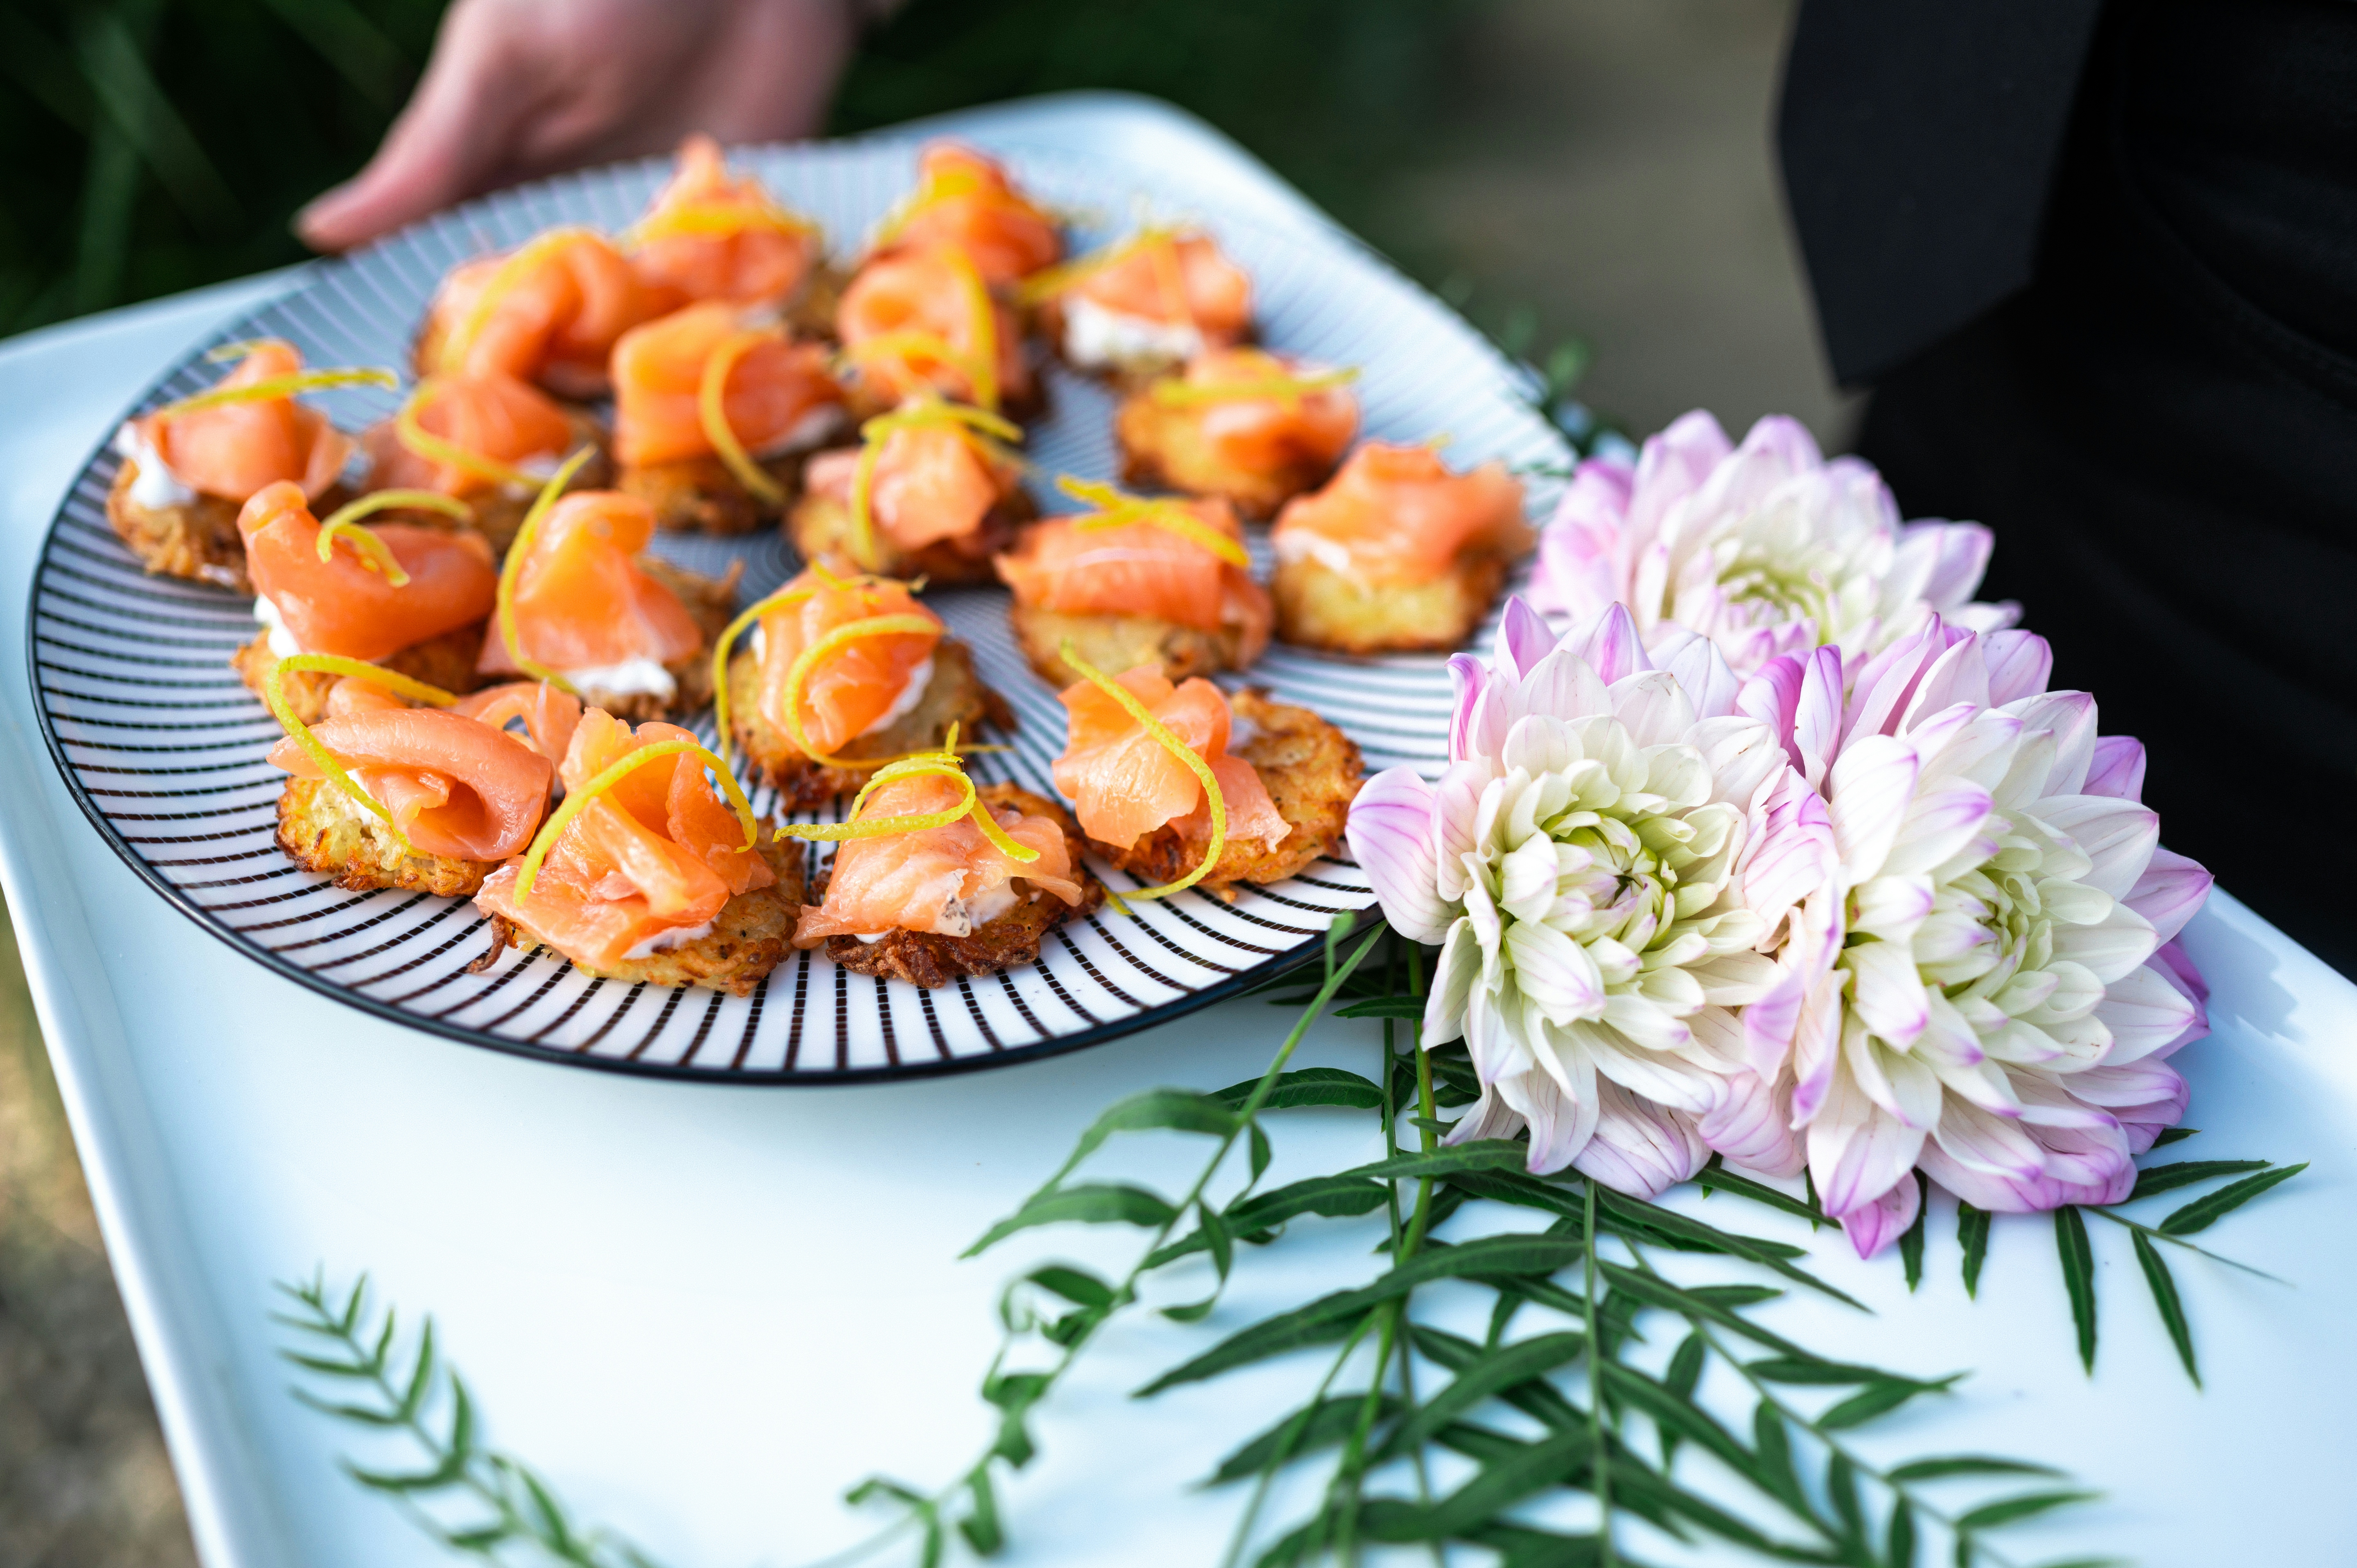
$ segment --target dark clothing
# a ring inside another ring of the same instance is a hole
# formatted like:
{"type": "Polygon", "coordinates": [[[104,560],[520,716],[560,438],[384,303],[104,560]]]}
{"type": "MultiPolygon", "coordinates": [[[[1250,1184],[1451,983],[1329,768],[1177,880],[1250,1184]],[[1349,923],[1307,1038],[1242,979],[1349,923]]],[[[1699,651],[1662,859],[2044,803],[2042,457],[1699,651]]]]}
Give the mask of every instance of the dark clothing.
{"type": "Polygon", "coordinates": [[[2093,692],[2106,732],[2138,735],[2149,748],[2146,800],[2160,812],[2165,842],[2211,866],[2223,886],[2347,973],[2357,968],[2357,6],[2333,0],[2125,0],[2109,7],[2093,38],[2029,285],[1878,378],[1860,441],[1910,514],[1975,518],[1994,526],[1997,545],[1984,596],[2019,598],[2027,624],[2054,644],[2056,685],[2093,692]]]}

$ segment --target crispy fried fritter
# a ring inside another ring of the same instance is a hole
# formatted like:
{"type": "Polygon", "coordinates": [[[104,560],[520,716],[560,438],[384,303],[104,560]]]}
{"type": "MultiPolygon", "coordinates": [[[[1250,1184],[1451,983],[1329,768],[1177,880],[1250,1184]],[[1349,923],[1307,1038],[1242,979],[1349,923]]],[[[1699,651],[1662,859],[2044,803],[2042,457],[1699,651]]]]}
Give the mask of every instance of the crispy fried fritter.
{"type": "Polygon", "coordinates": [[[1263,521],[1274,517],[1286,500],[1315,489],[1331,476],[1340,458],[1313,459],[1303,456],[1267,472],[1224,464],[1203,438],[1202,409],[1195,407],[1170,407],[1156,401],[1149,381],[1125,398],[1116,413],[1115,431],[1122,456],[1124,483],[1131,487],[1168,489],[1193,496],[1223,498],[1231,502],[1243,519],[1263,521]]]}
{"type": "MultiPolygon", "coordinates": [[[[1308,709],[1270,702],[1259,692],[1246,688],[1230,698],[1241,738],[1232,742],[1230,753],[1254,766],[1278,811],[1294,831],[1274,847],[1229,838],[1217,863],[1195,886],[1232,901],[1235,883],[1272,884],[1292,876],[1340,843],[1349,809],[1362,782],[1363,766],[1357,746],[1338,729],[1308,709]]],[[[1200,860],[1202,845],[1183,841],[1175,826],[1166,824],[1125,851],[1092,843],[1106,859],[1152,886],[1174,881],[1189,873],[1200,860]]]]}
{"type": "MultiPolygon", "coordinates": [[[[171,575],[252,595],[243,542],[237,526],[240,504],[201,492],[187,503],[157,509],[143,506],[129,494],[137,473],[136,462],[124,457],[107,499],[107,516],[114,531],[150,575],[171,575]]],[[[340,499],[340,492],[332,490],[318,502],[324,508],[340,499]]]]}
{"type": "Polygon", "coordinates": [[[1287,642],[1335,652],[1366,654],[1392,651],[1450,651],[1458,649],[1487,616],[1505,581],[1509,562],[1494,554],[1462,555],[1448,572],[1425,584],[1369,587],[1308,557],[1278,564],[1271,586],[1276,608],[1277,636],[1287,642]]]}
{"type": "Polygon", "coordinates": [[[1028,665],[1044,680],[1060,690],[1082,679],[1061,660],[1060,646],[1069,639],[1082,660],[1109,673],[1118,674],[1152,662],[1172,682],[1247,665],[1243,628],[1229,625],[1213,633],[1146,616],[1071,614],[1010,604],[1009,621],[1028,665]]]}
{"type": "MultiPolygon", "coordinates": [[[[763,822],[756,850],[776,875],[776,884],[729,898],[705,936],[642,959],[628,960],[608,970],[595,972],[608,979],[672,988],[699,986],[747,996],[792,950],[791,941],[804,899],[803,853],[801,844],[771,843],[770,824],[763,822]]],[[[511,944],[525,950],[542,944],[527,930],[494,915],[491,949],[468,968],[480,973],[511,944]]]]}
{"type": "Polygon", "coordinates": [[[409,852],[404,854],[391,828],[328,779],[289,778],[278,802],[278,846],[303,869],[332,875],[337,886],[352,890],[406,889],[454,897],[472,897],[499,864],[409,852]]]}
{"type": "MultiPolygon", "coordinates": [[[[751,493],[720,457],[708,455],[640,467],[621,466],[617,488],[652,505],[660,529],[728,536],[748,533],[779,521],[785,502],[772,503],[751,493]]],[[[798,491],[807,453],[795,452],[759,461],[757,466],[773,479],[789,500],[798,491]]]]}
{"type": "MultiPolygon", "coordinates": [[[[837,757],[881,762],[940,745],[950,723],[958,723],[963,738],[971,739],[985,721],[1012,730],[1016,717],[1004,698],[981,682],[965,644],[946,637],[934,649],[931,680],[915,708],[886,729],[853,739],[836,752],[837,757]]],[[[856,792],[873,769],[817,767],[759,709],[759,660],[746,648],[733,654],[729,666],[731,739],[738,753],[777,789],[787,810],[813,808],[839,795],[856,792]]]]}
{"type": "Polygon", "coordinates": [[[870,944],[845,934],[828,938],[823,944],[827,956],[842,967],[865,974],[902,980],[927,989],[949,984],[961,975],[982,975],[1037,962],[1043,938],[1065,921],[1084,917],[1102,905],[1105,890],[1082,864],[1083,843],[1076,825],[1060,805],[1013,785],[982,785],[976,794],[987,806],[1009,808],[1056,822],[1064,831],[1070,862],[1083,888],[1083,901],[1075,908],[1050,893],[1035,888],[1013,908],[962,938],[897,929],[870,944]]]}
{"type": "MultiPolygon", "coordinates": [[[[475,670],[485,636],[485,622],[476,622],[405,649],[378,661],[380,667],[457,694],[470,693],[485,682],[475,670]]],[[[328,693],[342,677],[326,671],[297,671],[284,678],[284,691],[297,718],[306,724],[316,724],[326,715],[328,693]]],[[[267,632],[236,650],[230,661],[246,685],[260,696],[267,675],[279,660],[269,648],[267,632]]]]}
{"type": "Polygon", "coordinates": [[[861,567],[850,554],[852,522],[849,507],[836,497],[805,493],[792,507],[788,522],[793,545],[802,558],[845,575],[872,570],[876,575],[910,582],[920,577],[938,586],[996,583],[991,556],[1012,546],[1018,528],[1037,514],[1028,494],[1019,490],[987,514],[971,540],[972,551],[960,549],[957,542],[941,540],[912,552],[900,550],[877,531],[873,542],[878,560],[872,567],[861,567]]]}

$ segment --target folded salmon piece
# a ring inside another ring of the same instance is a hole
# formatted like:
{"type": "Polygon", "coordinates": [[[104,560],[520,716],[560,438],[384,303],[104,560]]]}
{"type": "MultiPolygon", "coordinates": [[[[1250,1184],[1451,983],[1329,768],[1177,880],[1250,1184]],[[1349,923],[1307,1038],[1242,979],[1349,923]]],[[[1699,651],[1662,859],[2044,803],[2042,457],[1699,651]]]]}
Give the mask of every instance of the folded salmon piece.
{"type": "MultiPolygon", "coordinates": [[[[1023,466],[985,438],[962,425],[942,423],[891,430],[878,443],[866,497],[869,518],[876,538],[907,553],[946,541],[970,546],[969,554],[985,551],[985,520],[1020,493],[1023,466]]],[[[815,455],[805,471],[806,492],[848,509],[866,448],[845,448],[815,455]]]]}
{"type": "MultiPolygon", "coordinates": [[[[498,720],[454,710],[409,706],[373,683],[346,678],[329,693],[328,716],[310,726],[312,735],[382,807],[418,854],[490,863],[523,853],[539,827],[549,801],[556,767],[542,751],[501,728],[498,720]]],[[[322,779],[326,770],[291,736],[279,740],[267,757],[270,764],[298,779],[322,779]]]]}
{"type": "Polygon", "coordinates": [[[829,435],[843,421],[844,394],[828,369],[828,351],[816,343],[792,341],[754,312],[721,301],[689,306],[623,334],[613,352],[616,457],[625,466],[639,467],[714,455],[716,450],[700,404],[703,381],[716,353],[734,351],[721,391],[721,407],[729,433],[757,460],[809,446],[829,435]]]}
{"type": "Polygon", "coordinates": [[[254,587],[297,650],[375,661],[430,639],[484,620],[496,602],[497,574],[487,542],[472,532],[390,522],[370,528],[408,575],[408,582],[397,586],[348,540],[339,539],[326,561],[317,553],[320,530],[297,483],[279,481],[249,499],[237,520],[254,587]]]}
{"type": "MultiPolygon", "coordinates": [[[[144,468],[160,465],[166,478],[188,489],[241,503],[270,485],[285,481],[299,486],[306,499],[315,499],[337,481],[355,446],[320,413],[285,395],[226,402],[178,413],[160,413],[128,421],[116,447],[144,468]]],[[[296,374],[304,369],[299,353],[285,341],[271,339],[253,343],[238,365],[211,390],[225,392],[296,374]]]]}
{"type": "Polygon", "coordinates": [[[1179,362],[1241,341],[1251,330],[1254,297],[1250,278],[1207,234],[1181,231],[1147,230],[1103,252],[1084,258],[1031,284],[1028,291],[1051,308],[1060,329],[1058,343],[1068,360],[1084,369],[1133,368],[1143,364],[1179,362]]]}
{"type": "MultiPolygon", "coordinates": [[[[565,758],[584,711],[579,699],[545,681],[510,682],[490,687],[461,698],[449,711],[505,732],[511,722],[520,721],[524,725],[523,742],[554,766],[565,758]]],[[[363,690],[378,690],[361,683],[363,690]]]]}
{"type": "Polygon", "coordinates": [[[878,231],[875,252],[921,250],[943,243],[958,245],[971,257],[986,283],[1006,285],[1058,262],[1063,248],[1056,220],[1014,188],[1002,166],[977,151],[952,142],[934,142],[920,152],[918,188],[878,231]]]}
{"type": "MultiPolygon", "coordinates": [[[[563,407],[534,387],[501,371],[432,378],[416,393],[414,423],[428,435],[489,464],[544,479],[567,455],[576,441],[576,422],[563,407]]],[[[387,420],[365,431],[361,442],[371,459],[370,483],[372,488],[425,489],[458,498],[475,496],[501,482],[478,466],[457,464],[414,446],[400,432],[398,420],[387,420]]]]}
{"type": "MultiPolygon", "coordinates": [[[[1060,694],[1068,714],[1068,743],[1050,770],[1057,788],[1074,804],[1076,817],[1088,838],[1123,851],[1144,836],[1171,823],[1189,844],[1208,844],[1211,830],[1209,800],[1197,775],[1110,694],[1084,680],[1060,694]]],[[[1149,666],[1119,675],[1116,682],[1207,765],[1222,791],[1230,841],[1256,841],[1272,847],[1292,832],[1252,764],[1228,754],[1233,715],[1221,689],[1198,676],[1175,685],[1149,666]]]]}
{"type": "Polygon", "coordinates": [[[944,242],[922,248],[900,248],[867,263],[845,290],[837,310],[837,331],[863,382],[872,382],[890,403],[929,392],[991,410],[1029,403],[1034,390],[1018,323],[1012,311],[994,297],[977,263],[958,245],[944,242]]]}
{"type": "MultiPolygon", "coordinates": [[[[521,862],[511,862],[486,881],[475,903],[483,913],[508,921],[594,972],[693,941],[707,934],[731,897],[774,884],[776,876],[759,854],[747,849],[742,825],[709,783],[701,758],[681,753],[645,764],[587,803],[556,836],[523,902],[513,897],[521,862]]],[[[637,750],[666,741],[694,741],[691,732],[657,721],[632,727],[594,708],[579,720],[559,772],[567,793],[580,791],[607,768],[637,750]]]]}
{"type": "Polygon", "coordinates": [[[655,315],[662,301],[650,293],[628,260],[604,237],[586,229],[559,229],[547,231],[512,252],[464,263],[446,276],[433,302],[416,348],[420,374],[476,374],[496,371],[544,387],[561,397],[589,400],[608,390],[608,358],[622,333],[655,315]]]}
{"type": "Polygon", "coordinates": [[[1270,537],[1281,561],[1312,560],[1337,574],[1372,587],[1427,584],[1469,554],[1512,556],[1528,548],[1532,538],[1523,515],[1523,487],[1501,462],[1492,461],[1461,475],[1448,468],[1433,447],[1369,442],[1354,452],[1323,489],[1286,503],[1270,537]]]}
{"type": "Polygon", "coordinates": [[[659,311],[671,311],[692,302],[716,300],[748,305],[783,303],[801,288],[820,256],[823,238],[816,223],[779,205],[754,175],[730,176],[719,143],[697,133],[682,142],[673,177],[625,239],[630,261],[659,311]]]}
{"type": "MultiPolygon", "coordinates": [[[[1244,628],[1245,663],[1265,646],[1275,617],[1269,599],[1245,569],[1184,534],[1146,521],[1101,525],[1096,520],[1112,513],[1052,518],[1026,530],[1015,551],[997,557],[996,567],[1018,606],[1081,615],[1108,614],[1146,616],[1208,632],[1240,625],[1244,628]]],[[[1177,503],[1207,528],[1241,542],[1243,527],[1225,500],[1205,499],[1177,503]]]]}
{"type": "MultiPolygon", "coordinates": [[[[527,659],[576,679],[585,671],[607,678],[587,680],[590,685],[618,689],[616,671],[639,665],[665,666],[694,655],[705,646],[705,633],[678,596],[651,575],[637,558],[654,534],[654,512],[645,501],[615,491],[580,491],[561,498],[544,519],[518,570],[511,605],[519,645],[527,659]]],[[[488,631],[479,669],[487,673],[520,673],[495,623],[488,631]]]]}
{"type": "Polygon", "coordinates": [[[1161,399],[1166,407],[1189,417],[1209,456],[1221,465],[1252,473],[1265,473],[1306,463],[1333,463],[1348,448],[1357,431],[1359,413],[1355,397],[1343,384],[1318,384],[1321,371],[1253,347],[1209,350],[1189,361],[1173,392],[1161,399]],[[1285,388],[1298,382],[1308,390],[1247,393],[1241,389],[1285,388]]]}
{"type": "MultiPolygon", "coordinates": [[[[824,900],[803,909],[793,941],[805,949],[837,935],[874,936],[899,929],[963,938],[1015,907],[1033,888],[1047,892],[1071,907],[1082,904],[1086,890],[1071,865],[1062,824],[1002,806],[992,817],[1015,843],[1039,853],[1036,861],[1018,861],[991,843],[969,812],[945,826],[844,841],[835,851],[824,900]]],[[[957,805],[963,793],[956,780],[938,775],[918,775],[887,781],[867,797],[856,821],[940,813],[957,805]]]]}
{"type": "Polygon", "coordinates": [[[931,631],[899,631],[853,638],[816,659],[804,676],[797,705],[802,729],[816,755],[826,756],[862,736],[889,725],[916,707],[931,680],[934,652],[945,634],[944,623],[901,583],[871,578],[846,579],[807,569],[782,590],[802,596],[777,607],[759,621],[759,701],[761,716],[783,734],[792,735],[785,701],[791,669],[804,650],[841,627],[882,617],[911,617],[931,626],[931,631]]]}

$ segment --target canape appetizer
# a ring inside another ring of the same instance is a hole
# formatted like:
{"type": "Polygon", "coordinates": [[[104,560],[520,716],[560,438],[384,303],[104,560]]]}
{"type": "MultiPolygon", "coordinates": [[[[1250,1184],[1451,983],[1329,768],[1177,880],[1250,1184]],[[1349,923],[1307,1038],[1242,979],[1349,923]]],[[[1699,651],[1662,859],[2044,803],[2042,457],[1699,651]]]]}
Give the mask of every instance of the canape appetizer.
{"type": "Polygon", "coordinates": [[[1090,913],[1103,901],[1103,886],[1082,866],[1079,833],[1060,806],[1008,783],[976,787],[963,770],[952,733],[944,750],[897,760],[877,773],[859,793],[843,824],[786,825],[780,835],[838,843],[819,901],[803,908],[793,941],[798,948],[824,947],[828,956],[845,969],[930,987],[1037,961],[1044,936],[1066,920],[1090,913]]]}
{"type": "Polygon", "coordinates": [[[777,790],[789,808],[810,807],[859,789],[887,762],[942,748],[944,736],[963,727],[969,735],[984,719],[1012,728],[1013,713],[1002,698],[981,682],[970,651],[902,583],[869,576],[845,578],[815,565],[736,618],[716,642],[711,681],[720,694],[715,713],[718,733],[777,790]],[[748,646],[739,649],[736,639],[749,629],[748,646]]]}
{"type": "Polygon", "coordinates": [[[1060,694],[1068,714],[1068,743],[1051,769],[1056,787],[1072,802],[1084,836],[1110,861],[1151,886],[1123,897],[1160,897],[1189,886],[1232,901],[1234,884],[1280,882],[1337,847],[1363,773],[1358,747],[1339,731],[1307,709],[1273,703],[1250,689],[1228,697],[1209,681],[1193,677],[1175,685],[1147,665],[1113,679],[1067,651],[1082,678],[1060,694]]]}
{"type": "Polygon", "coordinates": [[[1024,281],[1018,297],[1039,308],[1049,339],[1070,364],[1083,371],[1146,373],[1182,364],[1212,349],[1232,346],[1250,335],[1254,295],[1249,276],[1225,256],[1208,234],[1150,227],[1129,240],[1024,281]]]}
{"type": "Polygon", "coordinates": [[[658,315],[703,300],[774,308],[812,331],[827,329],[840,285],[824,263],[823,233],[816,222],[777,203],[755,176],[730,176],[719,144],[699,133],[683,141],[673,177],[619,242],[658,315]]]}
{"type": "Polygon", "coordinates": [[[149,573],[202,581],[240,592],[253,591],[237,521],[250,497],[280,481],[296,485],[307,499],[317,501],[336,487],[355,446],[320,413],[293,401],[300,391],[353,383],[396,384],[390,371],[348,368],[306,371],[293,346],[273,338],[231,347],[242,355],[238,366],[210,390],[124,424],[113,445],[122,462],[106,503],[111,525],[149,573]]]}
{"type": "MultiPolygon", "coordinates": [[[[248,501],[237,519],[256,596],[253,614],[265,629],[231,659],[246,685],[263,693],[277,660],[305,653],[368,662],[430,686],[462,692],[474,688],[477,652],[497,598],[498,575],[488,542],[469,530],[393,522],[363,527],[358,519],[389,506],[451,508],[463,516],[464,506],[425,492],[382,492],[344,508],[323,523],[314,518],[298,484],[283,482],[265,487],[248,501]]],[[[288,676],[284,685],[294,714],[307,724],[323,716],[336,676],[312,671],[288,676]]]]}
{"type": "Polygon", "coordinates": [[[1023,464],[1000,444],[1022,439],[1019,428],[996,415],[928,397],[864,423],[862,446],[817,454],[805,469],[803,493],[791,514],[791,538],[800,554],[841,575],[859,573],[954,585],[996,581],[990,558],[1014,542],[1017,528],[1035,512],[1022,484],[1023,464]]]}
{"type": "Polygon", "coordinates": [[[880,225],[870,246],[872,256],[951,244],[963,248],[987,284],[1003,286],[1059,262],[1064,250],[1056,220],[1014,187],[1001,166],[981,153],[955,144],[937,141],[920,152],[918,188],[880,225]]]}
{"type": "Polygon", "coordinates": [[[622,490],[650,503],[661,527],[724,534],[742,533],[779,519],[799,476],[803,455],[835,433],[845,422],[844,393],[828,370],[829,352],[815,343],[792,341],[773,319],[733,305],[716,302],[692,306],[624,333],[611,358],[615,393],[614,450],[622,490]]]}
{"type": "MultiPolygon", "coordinates": [[[[585,411],[558,403],[531,385],[500,371],[427,378],[419,382],[396,415],[362,432],[360,442],[370,461],[366,489],[427,490],[468,503],[474,526],[503,555],[541,488],[571,452],[587,448],[594,454],[577,477],[584,489],[602,488],[611,480],[603,429],[585,411]]],[[[435,521],[438,514],[415,509],[395,509],[393,515],[406,521],[435,521]]]]}
{"type": "Polygon", "coordinates": [[[942,242],[921,249],[898,250],[866,263],[845,291],[837,314],[837,328],[856,401],[863,412],[883,412],[909,398],[928,392],[994,412],[1022,412],[1037,407],[1038,393],[1015,314],[995,297],[974,261],[960,246],[942,242]]]}
{"type": "Polygon", "coordinates": [[[549,501],[566,476],[562,469],[517,534],[498,578],[496,611],[475,668],[483,675],[527,675],[557,682],[588,704],[632,720],[699,709],[712,695],[706,650],[729,619],[740,563],[724,581],[705,578],[642,553],[656,528],[652,508],[637,498],[613,491],[582,491],[549,501]]]}
{"type": "Polygon", "coordinates": [[[1433,447],[1368,443],[1351,456],[1326,488],[1286,505],[1270,537],[1279,560],[1274,582],[1279,635],[1288,642],[1345,653],[1454,650],[1480,624],[1497,597],[1512,561],[1530,550],[1534,538],[1523,517],[1523,486],[1497,461],[1460,475],[1447,468],[1433,447]]]}
{"type": "Polygon", "coordinates": [[[586,228],[550,229],[514,251],[462,263],[446,276],[431,305],[414,349],[414,367],[419,377],[498,371],[537,384],[559,397],[583,402],[603,396],[608,389],[608,357],[621,334],[652,317],[662,301],[650,294],[630,264],[606,238],[586,228]]]}
{"type": "Polygon", "coordinates": [[[996,572],[1014,592],[1009,618],[1028,663],[1043,679],[1060,688],[1080,676],[1060,652],[1070,643],[1092,665],[1126,670],[1149,663],[1172,679],[1251,665],[1267,645],[1275,617],[1269,596],[1249,575],[1250,561],[1234,511],[1224,499],[1146,499],[1067,478],[1059,488],[1096,509],[1084,514],[1049,519],[1024,530],[1016,550],[996,558],[996,572]]]}
{"type": "Polygon", "coordinates": [[[1189,360],[1182,373],[1154,380],[1125,398],[1115,418],[1125,482],[1226,499],[1249,521],[1266,521],[1287,500],[1325,482],[1358,432],[1358,406],[1348,387],[1356,371],[1318,370],[1254,348],[1211,349],[1189,360]]]}
{"type": "Polygon", "coordinates": [[[354,660],[301,654],[280,663],[270,683],[272,706],[288,731],[267,760],[290,775],[279,800],[277,843],[304,869],[328,875],[349,890],[413,889],[446,896],[472,896],[501,863],[528,848],[549,807],[556,769],[582,713],[578,702],[544,682],[505,685],[463,697],[354,660]],[[307,725],[286,701],[282,683],[295,674],[333,679],[322,718],[307,725]],[[520,718],[527,727],[520,736],[505,727],[520,718]]]}
{"type": "Polygon", "coordinates": [[[490,875],[475,897],[476,908],[491,920],[494,945],[477,965],[487,968],[504,947],[543,945],[593,975],[668,987],[700,986],[747,995],[787,955],[802,899],[802,853],[768,842],[732,774],[687,731],[659,722],[632,726],[594,708],[583,714],[558,770],[566,796],[522,855],[490,875]],[[707,768],[726,797],[715,792],[707,768]]]}

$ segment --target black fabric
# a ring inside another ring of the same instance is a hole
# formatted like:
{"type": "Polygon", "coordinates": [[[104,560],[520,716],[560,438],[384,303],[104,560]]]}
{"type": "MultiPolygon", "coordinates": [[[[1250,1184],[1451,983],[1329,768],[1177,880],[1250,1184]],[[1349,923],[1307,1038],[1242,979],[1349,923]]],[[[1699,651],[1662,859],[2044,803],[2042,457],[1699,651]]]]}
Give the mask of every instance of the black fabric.
{"type": "Polygon", "coordinates": [[[2049,193],[2102,0],[1805,0],[1794,22],[1776,130],[1787,199],[1814,292],[1823,338],[1837,379],[1845,385],[1867,383],[2030,282],[2049,193]]]}
{"type": "Polygon", "coordinates": [[[2150,757],[2145,799],[2161,812],[2164,841],[2212,866],[2224,886],[2347,973],[2357,975],[2357,7],[2336,0],[2133,0],[2108,15],[2095,44],[2033,285],[1880,382],[1859,443],[1910,513],[1981,518],[1996,530],[1987,596],[2015,596],[2056,651],[2056,685],[2094,692],[2105,731],[2143,737],[2150,757]]]}

